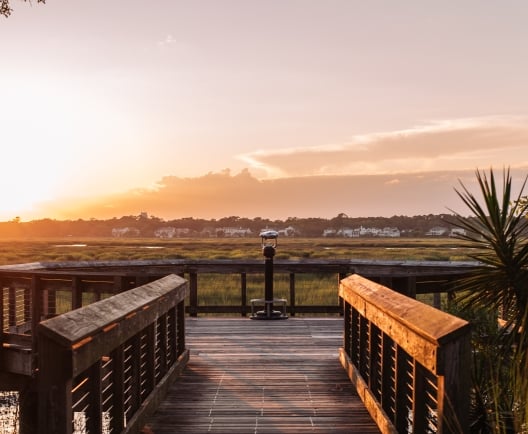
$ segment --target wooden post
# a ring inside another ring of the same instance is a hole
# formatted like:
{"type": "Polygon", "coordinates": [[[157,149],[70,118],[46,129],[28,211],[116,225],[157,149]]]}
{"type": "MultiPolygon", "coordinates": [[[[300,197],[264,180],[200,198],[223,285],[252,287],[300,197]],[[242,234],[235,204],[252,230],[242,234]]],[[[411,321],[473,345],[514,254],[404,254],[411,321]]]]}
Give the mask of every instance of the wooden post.
{"type": "MultiPolygon", "coordinates": [[[[338,303],[340,312],[340,316],[343,316],[345,313],[344,309],[344,305],[343,298],[338,295],[338,303]]],[[[337,276],[338,280],[338,288],[341,283],[341,279],[342,280],[346,277],[347,273],[343,272],[339,272],[337,276]]]]}
{"type": "Polygon", "coordinates": [[[32,340],[32,348],[33,354],[38,354],[38,329],[37,327],[41,320],[42,312],[42,294],[41,289],[40,280],[37,276],[33,276],[31,282],[31,297],[33,301],[32,306],[31,320],[32,340]]]}
{"type": "Polygon", "coordinates": [[[36,381],[28,380],[26,383],[19,391],[18,405],[19,429],[19,434],[33,434],[38,432],[38,394],[36,381]]]}
{"type": "Polygon", "coordinates": [[[103,412],[101,396],[102,395],[101,386],[102,374],[101,376],[102,366],[102,361],[100,359],[90,367],[87,372],[88,382],[88,394],[89,404],[87,418],[87,424],[86,428],[88,433],[97,433],[102,432],[102,412],[103,412]]]}
{"type": "Polygon", "coordinates": [[[247,277],[246,273],[241,273],[240,278],[241,276],[241,316],[244,317],[247,315],[247,277]]]}
{"type": "Polygon", "coordinates": [[[77,309],[82,307],[82,280],[80,276],[74,276],[72,279],[72,286],[71,290],[72,294],[72,301],[71,299],[72,306],[72,310],[77,309]]]}
{"type": "Polygon", "coordinates": [[[290,296],[289,294],[290,300],[290,314],[292,317],[295,316],[296,297],[295,284],[295,274],[290,272],[289,277],[289,290],[290,296]]]}
{"type": "Polygon", "coordinates": [[[438,309],[441,309],[441,293],[436,292],[434,293],[433,294],[433,306],[438,309]]]}
{"type": "Polygon", "coordinates": [[[441,359],[443,365],[438,369],[442,375],[439,378],[438,392],[443,401],[443,416],[439,422],[443,433],[465,433],[469,432],[469,419],[468,417],[470,405],[469,393],[465,392],[470,389],[471,381],[470,377],[471,351],[470,334],[466,333],[457,340],[450,343],[446,346],[444,355],[441,359]]]}
{"type": "Polygon", "coordinates": [[[73,417],[72,406],[72,359],[71,352],[66,349],[52,340],[40,336],[39,361],[39,372],[45,372],[47,375],[39,375],[38,380],[38,393],[39,399],[38,422],[38,434],[71,434],[73,417]]]}
{"type": "Polygon", "coordinates": [[[379,279],[380,284],[384,286],[392,289],[393,287],[393,280],[392,276],[382,275],[379,279]]]}
{"type": "Polygon", "coordinates": [[[198,297],[198,276],[196,271],[189,272],[189,282],[190,296],[189,300],[190,304],[189,312],[191,317],[197,317],[198,297]]]}
{"type": "Polygon", "coordinates": [[[416,299],[416,276],[410,276],[408,277],[407,278],[407,295],[412,298],[415,299],[416,299]]]}

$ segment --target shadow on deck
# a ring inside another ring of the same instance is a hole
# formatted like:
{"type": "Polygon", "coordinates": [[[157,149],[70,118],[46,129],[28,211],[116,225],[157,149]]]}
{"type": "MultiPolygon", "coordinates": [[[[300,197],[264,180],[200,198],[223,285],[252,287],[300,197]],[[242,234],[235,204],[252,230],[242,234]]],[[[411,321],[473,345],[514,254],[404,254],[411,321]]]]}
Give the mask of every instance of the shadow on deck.
{"type": "Polygon", "coordinates": [[[222,318],[186,319],[187,345],[191,353],[189,362],[181,378],[174,383],[167,396],[145,428],[145,432],[154,434],[215,432],[220,433],[295,433],[307,431],[325,433],[380,433],[378,429],[368,413],[339,361],[339,349],[343,344],[343,318],[291,318],[286,321],[252,321],[248,319],[222,318]]]}

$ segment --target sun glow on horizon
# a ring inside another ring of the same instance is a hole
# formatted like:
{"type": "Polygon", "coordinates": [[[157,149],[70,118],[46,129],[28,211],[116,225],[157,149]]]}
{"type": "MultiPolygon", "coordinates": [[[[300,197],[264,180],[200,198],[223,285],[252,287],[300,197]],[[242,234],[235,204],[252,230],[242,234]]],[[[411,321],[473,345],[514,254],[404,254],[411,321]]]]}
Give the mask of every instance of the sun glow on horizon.
{"type": "Polygon", "coordinates": [[[0,106],[2,153],[0,157],[3,162],[0,178],[3,187],[0,193],[0,219],[10,219],[21,214],[33,215],[41,204],[65,197],[79,197],[99,195],[135,187],[131,183],[134,178],[142,179],[126,167],[140,166],[130,159],[139,161],[144,152],[134,139],[135,125],[130,125],[111,100],[94,94],[73,80],[61,80],[44,74],[38,79],[8,73],[9,86],[3,89],[0,106]],[[127,164],[117,164],[126,158],[127,164]],[[130,172],[127,179],[126,171],[130,172]]]}

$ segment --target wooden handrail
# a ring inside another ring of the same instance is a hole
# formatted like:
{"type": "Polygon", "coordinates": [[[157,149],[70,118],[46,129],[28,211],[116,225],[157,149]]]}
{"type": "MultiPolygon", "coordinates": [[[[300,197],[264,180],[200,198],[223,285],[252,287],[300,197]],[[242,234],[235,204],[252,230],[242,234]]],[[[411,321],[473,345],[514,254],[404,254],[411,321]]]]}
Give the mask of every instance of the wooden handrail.
{"type": "Polygon", "coordinates": [[[357,275],[351,275],[340,282],[339,294],[344,300],[345,315],[344,346],[340,354],[341,362],[355,384],[359,394],[383,433],[398,433],[403,432],[422,433],[431,427],[439,434],[468,432],[470,341],[470,330],[468,322],[405,296],[357,275]]]}
{"type": "MultiPolygon", "coordinates": [[[[21,292],[36,286],[43,295],[31,299],[43,304],[37,310],[45,317],[53,316],[57,305],[56,296],[58,291],[71,292],[71,310],[82,306],[83,294],[99,300],[104,295],[117,293],[169,274],[176,274],[187,277],[190,282],[190,299],[186,311],[193,316],[203,313],[237,313],[244,316],[249,312],[247,292],[247,275],[263,273],[263,261],[254,260],[141,260],[133,261],[45,263],[23,264],[0,267],[0,287],[21,292]],[[240,276],[240,303],[231,305],[216,305],[200,302],[198,276],[205,274],[230,274],[240,276]]],[[[289,275],[289,314],[293,316],[297,313],[341,313],[341,309],[336,296],[336,303],[331,305],[304,305],[298,302],[295,275],[308,273],[333,275],[337,278],[356,273],[383,284],[412,297],[420,293],[434,293],[446,291],[449,283],[460,277],[477,265],[473,262],[340,260],[274,260],[274,271],[276,275],[289,275]]],[[[22,316],[13,314],[17,308],[9,302],[10,323],[13,327],[22,316]]],[[[17,300],[14,295],[10,300],[17,300]]]]}
{"type": "Polygon", "coordinates": [[[143,425],[147,416],[152,412],[171,381],[183,368],[188,358],[184,336],[184,300],[188,295],[188,283],[179,276],[169,275],[161,279],[41,322],[38,326],[38,390],[39,402],[38,433],[71,434],[74,425],[88,432],[138,432],[143,425]]]}

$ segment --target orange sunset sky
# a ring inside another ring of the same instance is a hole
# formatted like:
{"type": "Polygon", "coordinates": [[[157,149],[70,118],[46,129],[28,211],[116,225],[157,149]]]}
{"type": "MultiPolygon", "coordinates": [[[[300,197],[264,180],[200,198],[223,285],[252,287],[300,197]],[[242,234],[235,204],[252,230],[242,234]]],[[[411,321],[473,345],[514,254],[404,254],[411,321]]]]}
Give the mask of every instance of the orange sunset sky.
{"type": "Polygon", "coordinates": [[[159,0],[152,2],[133,0],[47,0],[45,5],[12,0],[13,13],[8,19],[1,17],[0,96],[0,219],[77,218],[108,218],[145,212],[166,219],[183,217],[216,218],[232,215],[273,218],[302,217],[332,217],[343,211],[350,216],[410,215],[464,211],[454,191],[460,180],[473,190],[475,169],[511,167],[518,186],[528,173],[528,2],[521,0],[368,1],[350,0],[159,0]]]}

